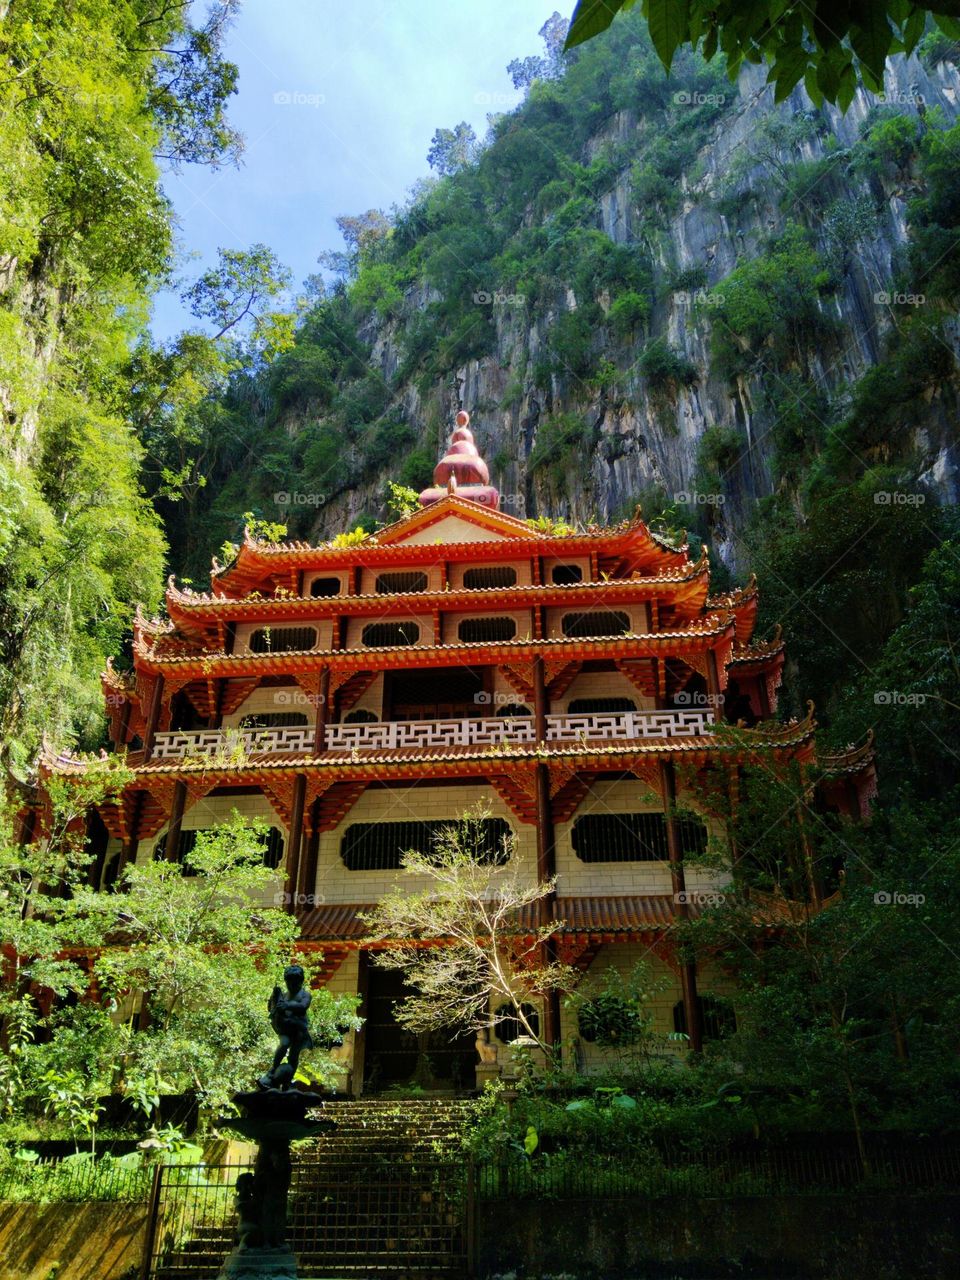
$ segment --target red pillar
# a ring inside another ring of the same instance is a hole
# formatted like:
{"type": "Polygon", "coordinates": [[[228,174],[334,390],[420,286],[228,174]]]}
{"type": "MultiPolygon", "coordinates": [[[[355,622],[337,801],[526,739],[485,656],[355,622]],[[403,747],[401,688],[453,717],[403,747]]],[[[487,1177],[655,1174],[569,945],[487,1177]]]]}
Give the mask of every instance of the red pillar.
{"type": "MultiPolygon", "coordinates": [[[[689,915],[678,825],[675,812],[676,792],[675,770],[672,761],[660,760],[661,789],[664,807],[668,855],[674,899],[673,910],[677,919],[686,920],[689,915]]],[[[682,962],[680,971],[682,994],[690,1052],[702,1052],[702,1026],[697,990],[696,963],[692,958],[682,962]]]]}
{"type": "Polygon", "coordinates": [[[289,839],[286,862],[285,905],[288,912],[294,913],[296,905],[295,900],[298,886],[306,788],[306,774],[298,773],[295,777],[293,793],[289,839]]]}

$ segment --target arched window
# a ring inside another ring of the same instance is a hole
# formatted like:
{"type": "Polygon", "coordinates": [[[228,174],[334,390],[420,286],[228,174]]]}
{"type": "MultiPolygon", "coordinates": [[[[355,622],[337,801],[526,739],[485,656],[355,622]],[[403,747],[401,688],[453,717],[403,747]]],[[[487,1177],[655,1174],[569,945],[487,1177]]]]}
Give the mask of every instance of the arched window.
{"type": "Polygon", "coordinates": [[[357,709],[348,713],[343,719],[343,723],[347,724],[368,723],[373,723],[378,721],[377,715],[366,709],[357,709]]]}
{"type": "Polygon", "coordinates": [[[630,629],[630,620],[627,614],[619,611],[575,613],[565,614],[562,619],[562,630],[564,635],[570,637],[599,637],[626,634],[630,629]]]}
{"type": "Polygon", "coordinates": [[[578,564],[554,565],[551,571],[552,582],[556,585],[569,585],[578,583],[583,580],[583,570],[578,564]]]}
{"type": "Polygon", "coordinates": [[[508,617],[484,617],[462,619],[458,625],[458,637],[461,642],[468,643],[497,642],[509,641],[515,637],[517,628],[515,619],[508,617]]]}
{"type": "Polygon", "coordinates": [[[509,587],[515,585],[517,580],[517,570],[511,566],[487,566],[465,569],[463,576],[463,585],[465,589],[489,589],[509,587]]]}
{"type": "MultiPolygon", "coordinates": [[[[495,1028],[495,1036],[502,1044],[510,1044],[519,1037],[528,1033],[517,1015],[517,1006],[509,1003],[504,1003],[497,1008],[495,1012],[496,1023],[495,1028]]],[[[535,1006],[524,1002],[521,1006],[523,1014],[535,1035],[539,1036],[539,1014],[535,1006]]]]}
{"type": "Polygon", "coordinates": [[[610,698],[584,698],[572,700],[568,707],[568,714],[600,714],[633,712],[637,710],[636,704],[632,699],[624,697],[612,697],[610,698]]]}
{"type": "MultiPolygon", "coordinates": [[[[732,1004],[729,1000],[709,995],[697,996],[704,1040],[720,1040],[736,1032],[736,1015],[732,1004]]],[[[684,1003],[681,999],[673,1006],[673,1020],[675,1033],[688,1035],[684,1003]]]]}
{"type": "MultiPolygon", "coordinates": [[[[573,851],[580,860],[587,863],[606,862],[654,861],[668,860],[665,814],[656,811],[641,813],[600,813],[583,815],[574,822],[571,834],[573,851]]],[[[677,822],[682,853],[699,854],[705,849],[707,836],[705,825],[698,817],[679,813],[677,822]]]]}
{"type": "Polygon", "coordinates": [[[362,632],[362,643],[368,647],[389,647],[413,645],[419,642],[420,629],[418,624],[411,622],[396,623],[392,622],[379,622],[365,625],[362,632]]]}
{"type": "Polygon", "coordinates": [[[271,653],[305,651],[315,648],[317,643],[317,630],[312,627],[272,627],[255,630],[250,636],[249,647],[252,653],[271,653]]]}
{"type": "MultiPolygon", "coordinates": [[[[340,857],[350,871],[395,870],[400,869],[402,854],[413,848],[426,856],[433,851],[437,835],[443,827],[453,824],[440,820],[354,823],[347,827],[340,840],[340,857]]],[[[504,842],[511,834],[509,825],[501,818],[481,818],[475,854],[482,865],[499,865],[505,862],[504,842]]]]}
{"type": "Polygon", "coordinates": [[[311,596],[315,598],[328,597],[339,595],[341,590],[341,583],[339,578],[333,577],[317,577],[311,582],[310,591],[311,596]]]}
{"type": "Polygon", "coordinates": [[[417,592],[422,592],[427,589],[428,577],[424,572],[418,571],[408,572],[389,572],[378,575],[375,584],[375,589],[377,593],[391,594],[417,592]]]}

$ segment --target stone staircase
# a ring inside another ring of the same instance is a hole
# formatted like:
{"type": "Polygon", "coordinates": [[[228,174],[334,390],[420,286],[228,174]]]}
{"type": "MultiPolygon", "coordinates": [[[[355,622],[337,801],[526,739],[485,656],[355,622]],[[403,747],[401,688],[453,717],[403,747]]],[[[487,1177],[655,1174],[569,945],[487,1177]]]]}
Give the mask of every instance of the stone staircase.
{"type": "MultiPolygon", "coordinates": [[[[289,1241],[299,1261],[300,1280],[325,1280],[340,1277],[389,1277],[394,1280],[460,1280],[468,1274],[466,1221],[468,1216],[466,1166],[458,1154],[457,1135],[464,1116],[464,1105],[451,1099],[365,1100],[330,1104],[324,1109],[337,1128],[295,1148],[289,1212],[289,1241]]],[[[158,1232],[159,1255],[150,1274],[151,1280],[214,1280],[234,1240],[231,1198],[220,1190],[210,1197],[211,1208],[183,1213],[174,1194],[167,1195],[158,1232]]]]}

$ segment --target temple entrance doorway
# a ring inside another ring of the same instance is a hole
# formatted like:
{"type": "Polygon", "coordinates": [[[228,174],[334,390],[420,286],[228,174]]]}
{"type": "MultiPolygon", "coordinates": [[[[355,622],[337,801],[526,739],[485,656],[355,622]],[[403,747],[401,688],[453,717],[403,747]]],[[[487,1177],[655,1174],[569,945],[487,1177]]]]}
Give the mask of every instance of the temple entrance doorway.
{"type": "Polygon", "coordinates": [[[398,971],[381,969],[371,963],[368,970],[366,995],[361,1013],[364,1018],[363,1093],[372,1094],[399,1086],[417,1086],[428,1092],[463,1092],[475,1088],[475,1035],[469,1031],[457,1035],[449,1031],[441,1031],[415,1034],[402,1027],[396,1019],[395,1006],[407,992],[402,974],[398,971]]]}

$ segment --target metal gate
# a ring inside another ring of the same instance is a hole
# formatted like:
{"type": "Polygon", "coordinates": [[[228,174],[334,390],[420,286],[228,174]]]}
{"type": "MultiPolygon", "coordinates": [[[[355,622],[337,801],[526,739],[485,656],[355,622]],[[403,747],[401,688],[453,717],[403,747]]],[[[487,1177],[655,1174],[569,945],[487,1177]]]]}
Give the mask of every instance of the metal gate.
{"type": "MultiPolygon", "coordinates": [[[[302,1276],[347,1277],[380,1276],[413,1280],[460,1280],[469,1274],[469,1241],[472,1216],[472,1174],[463,1162],[419,1156],[348,1161],[317,1159],[309,1154],[295,1161],[290,1193],[288,1239],[302,1276]]],[[[247,1163],[215,1166],[194,1165],[164,1166],[157,1170],[142,1280],[215,1280],[234,1242],[234,1196],[237,1176],[253,1167],[247,1163]]]]}

